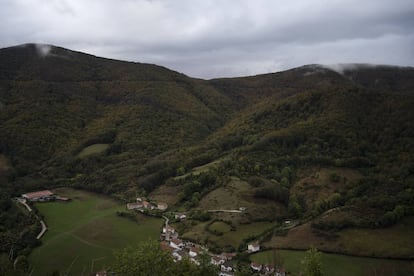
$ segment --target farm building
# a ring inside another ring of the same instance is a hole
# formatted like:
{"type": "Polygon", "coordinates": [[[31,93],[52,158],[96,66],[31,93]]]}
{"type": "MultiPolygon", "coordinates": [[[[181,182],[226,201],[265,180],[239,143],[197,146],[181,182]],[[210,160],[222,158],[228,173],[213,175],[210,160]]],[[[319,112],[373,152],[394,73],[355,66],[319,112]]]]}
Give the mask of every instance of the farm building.
{"type": "Polygon", "coordinates": [[[127,209],[130,210],[139,209],[143,207],[143,204],[139,203],[127,203],[127,209]]]}
{"type": "Polygon", "coordinates": [[[256,271],[260,272],[262,269],[262,265],[254,262],[253,261],[250,265],[251,268],[256,271]]]}
{"type": "Polygon", "coordinates": [[[182,220],[186,219],[186,215],[181,213],[176,213],[174,217],[176,220],[182,220]]]}
{"type": "Polygon", "coordinates": [[[158,202],[157,206],[157,210],[158,209],[162,211],[166,210],[168,208],[168,204],[163,202],[158,202]]]}
{"type": "Polygon", "coordinates": [[[251,252],[256,252],[260,250],[260,245],[258,241],[255,242],[251,244],[248,244],[248,251],[251,252]]]}
{"type": "Polygon", "coordinates": [[[47,201],[54,200],[55,198],[54,194],[50,191],[49,190],[45,190],[43,191],[39,191],[30,193],[22,194],[22,197],[29,201],[35,202],[38,201],[47,201]]]}

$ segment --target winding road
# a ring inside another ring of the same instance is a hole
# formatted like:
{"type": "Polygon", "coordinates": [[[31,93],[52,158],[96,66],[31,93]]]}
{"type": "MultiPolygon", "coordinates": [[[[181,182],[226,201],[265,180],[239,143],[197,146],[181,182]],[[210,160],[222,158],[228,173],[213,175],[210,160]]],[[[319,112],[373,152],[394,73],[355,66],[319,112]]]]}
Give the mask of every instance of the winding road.
{"type": "MultiPolygon", "coordinates": [[[[42,227],[41,232],[37,235],[36,239],[38,239],[39,240],[44,234],[47,230],[47,227],[44,221],[41,219],[35,214],[35,216],[39,221],[42,227]]],[[[26,199],[21,198],[17,198],[17,201],[21,203],[29,212],[32,212],[32,208],[27,204],[26,199]]]]}
{"type": "Polygon", "coordinates": [[[216,210],[208,210],[208,212],[219,212],[234,213],[242,213],[242,211],[240,210],[228,210],[218,209],[216,210]]]}

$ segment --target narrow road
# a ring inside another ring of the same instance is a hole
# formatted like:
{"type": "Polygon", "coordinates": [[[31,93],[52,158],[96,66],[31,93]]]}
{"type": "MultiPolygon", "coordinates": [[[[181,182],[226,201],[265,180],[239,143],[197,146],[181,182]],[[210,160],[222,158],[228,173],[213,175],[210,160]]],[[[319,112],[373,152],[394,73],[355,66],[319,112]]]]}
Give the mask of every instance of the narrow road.
{"type": "MultiPolygon", "coordinates": [[[[42,227],[41,232],[37,235],[36,239],[38,239],[38,240],[44,235],[47,230],[47,227],[44,221],[40,219],[36,214],[35,216],[39,221],[42,227]]],[[[26,209],[30,212],[32,212],[32,208],[26,203],[26,199],[22,198],[17,198],[17,201],[26,207],[26,209]]]]}
{"type": "Polygon", "coordinates": [[[31,207],[27,204],[25,199],[21,198],[17,198],[18,203],[19,202],[26,207],[26,209],[30,212],[32,211],[31,207]]]}
{"type": "Polygon", "coordinates": [[[47,230],[46,224],[45,224],[43,220],[41,220],[38,218],[41,224],[42,228],[41,232],[37,235],[36,239],[38,239],[39,240],[44,234],[47,230]]]}
{"type": "Polygon", "coordinates": [[[208,210],[208,212],[219,212],[234,213],[242,213],[242,211],[240,210],[225,210],[219,209],[217,210],[208,210]]]}
{"type": "Polygon", "coordinates": [[[169,219],[167,217],[163,216],[162,216],[165,220],[165,227],[167,228],[168,227],[169,219]]]}

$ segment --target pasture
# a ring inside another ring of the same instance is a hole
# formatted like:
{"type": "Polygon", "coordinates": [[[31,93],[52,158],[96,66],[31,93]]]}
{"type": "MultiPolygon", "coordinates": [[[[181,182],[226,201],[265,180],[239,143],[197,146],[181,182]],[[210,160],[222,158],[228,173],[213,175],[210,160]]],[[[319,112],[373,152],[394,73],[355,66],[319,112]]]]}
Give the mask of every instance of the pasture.
{"type": "Polygon", "coordinates": [[[413,232],[414,226],[414,216],[409,216],[404,218],[395,225],[385,228],[374,229],[354,228],[347,229],[337,232],[337,237],[333,240],[328,240],[323,236],[317,234],[311,226],[311,222],[300,225],[290,230],[287,235],[283,236],[274,235],[271,241],[264,244],[270,248],[282,248],[305,249],[313,245],[325,251],[332,252],[336,252],[346,254],[359,254],[364,256],[368,256],[388,258],[413,258],[414,254],[414,236],[413,232]]]}
{"type": "Polygon", "coordinates": [[[59,195],[71,198],[71,202],[59,202],[39,203],[35,205],[44,218],[49,230],[41,240],[42,245],[34,250],[29,257],[29,261],[33,269],[33,275],[46,275],[51,272],[57,270],[68,275],[88,275],[109,266],[113,259],[113,251],[131,245],[137,244],[148,239],[158,239],[163,220],[141,216],[137,217],[137,222],[116,215],[116,211],[125,211],[125,205],[108,197],[79,190],[65,189],[61,189],[54,191],[59,195]]]}
{"type": "Polygon", "coordinates": [[[256,236],[269,229],[273,227],[273,224],[269,222],[257,222],[249,224],[235,225],[234,231],[230,231],[230,227],[228,224],[220,222],[215,222],[209,226],[207,221],[193,226],[191,230],[186,232],[182,236],[183,238],[193,240],[202,243],[205,241],[221,248],[231,247],[237,249],[244,240],[252,236],[256,236]],[[215,233],[212,231],[216,230],[215,233]]]}
{"type": "MultiPolygon", "coordinates": [[[[361,275],[412,275],[414,268],[414,262],[396,260],[348,256],[336,254],[321,253],[322,270],[325,275],[339,276],[352,275],[356,276],[361,275]]],[[[272,259],[277,256],[279,262],[281,261],[285,269],[294,275],[298,275],[302,268],[301,262],[306,255],[306,251],[282,250],[277,250],[276,254],[271,250],[257,253],[250,256],[251,260],[259,263],[266,264],[272,263],[272,259]]]]}
{"type": "Polygon", "coordinates": [[[98,154],[103,152],[109,148],[109,144],[94,144],[84,148],[78,155],[79,158],[83,158],[91,155],[98,154]]]}

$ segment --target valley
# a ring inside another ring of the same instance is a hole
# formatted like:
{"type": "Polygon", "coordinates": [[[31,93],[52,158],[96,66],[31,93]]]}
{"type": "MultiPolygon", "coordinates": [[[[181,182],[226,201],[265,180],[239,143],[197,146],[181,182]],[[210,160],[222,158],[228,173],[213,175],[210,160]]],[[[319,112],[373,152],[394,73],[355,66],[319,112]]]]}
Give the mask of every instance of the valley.
{"type": "Polygon", "coordinates": [[[18,256],[28,257],[29,266],[39,275],[54,270],[83,273],[104,264],[112,251],[144,240],[149,236],[158,239],[163,220],[141,216],[137,223],[112,214],[125,209],[123,202],[134,202],[138,196],[169,204],[169,212],[186,214],[187,220],[170,222],[183,239],[205,245],[213,252],[245,252],[249,243],[256,240],[266,249],[305,250],[313,246],[323,251],[363,257],[397,258],[408,262],[413,260],[414,172],[414,68],[408,67],[355,65],[341,73],[321,65],[307,65],[282,72],[246,77],[205,80],[192,78],[157,65],[110,60],[53,46],[48,56],[39,56],[34,44],[0,49],[0,215],[4,218],[0,228],[1,255],[7,261],[11,247],[18,256]],[[54,202],[34,205],[44,217],[49,229],[40,242],[35,239],[40,227],[35,218],[22,212],[10,199],[21,194],[42,189],[57,189],[75,200],[69,203],[54,202]],[[56,266],[45,265],[51,257],[56,258],[56,266]]]}

